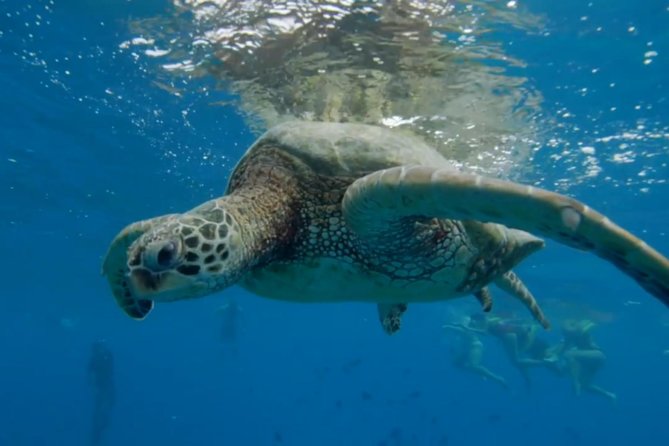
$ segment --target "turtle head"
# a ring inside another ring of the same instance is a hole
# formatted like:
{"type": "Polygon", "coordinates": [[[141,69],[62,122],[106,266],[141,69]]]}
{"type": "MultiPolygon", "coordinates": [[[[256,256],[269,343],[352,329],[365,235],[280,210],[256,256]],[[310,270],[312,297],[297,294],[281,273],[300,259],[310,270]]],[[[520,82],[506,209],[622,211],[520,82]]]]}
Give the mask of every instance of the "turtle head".
{"type": "Polygon", "coordinates": [[[234,284],[244,272],[244,268],[239,227],[231,216],[219,209],[222,212],[213,214],[189,213],[179,215],[153,226],[134,241],[127,250],[127,273],[128,289],[133,299],[141,301],[166,302],[199,297],[210,294],[234,284]]]}

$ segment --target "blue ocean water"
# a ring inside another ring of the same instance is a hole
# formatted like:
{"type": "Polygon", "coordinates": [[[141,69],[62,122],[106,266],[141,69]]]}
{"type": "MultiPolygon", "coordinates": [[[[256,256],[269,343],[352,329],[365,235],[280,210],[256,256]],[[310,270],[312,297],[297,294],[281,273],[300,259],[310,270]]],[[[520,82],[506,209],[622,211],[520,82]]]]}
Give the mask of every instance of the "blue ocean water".
{"type": "MultiPolygon", "coordinates": [[[[110,241],[128,222],[187,209],[220,194],[233,165],[256,137],[239,109],[211,104],[236,98],[220,86],[205,96],[198,87],[215,83],[206,78],[181,88],[178,95],[161,88],[162,77],[121,44],[138,36],[130,24],[134,19],[166,16],[173,5],[168,1],[0,0],[0,212],[0,245],[3,249],[0,301],[0,445],[89,445],[95,397],[89,371],[92,343],[103,338],[113,356],[115,399],[101,444],[228,445],[357,445],[588,444],[667,444],[669,428],[663,416],[668,408],[669,313],[661,303],[601,259],[551,243],[516,269],[556,323],[565,318],[589,318],[598,323],[593,334],[608,359],[594,381],[617,394],[617,404],[593,394],[574,395],[568,379],[534,368],[529,392],[496,339],[484,338],[485,364],[508,380],[509,391],[453,366],[450,351],[453,339],[440,328],[454,312],[474,310],[473,301],[411,305],[399,334],[389,337],[380,330],[373,305],[358,303],[305,305],[265,300],[236,287],[207,298],[161,305],[143,322],[132,321],[117,308],[99,268],[110,241]],[[239,306],[235,340],[222,339],[220,306],[234,300],[239,306]]],[[[540,167],[523,179],[550,189],[559,189],[597,208],[665,254],[669,252],[666,230],[669,168],[669,2],[656,0],[633,3],[620,0],[544,2],[533,0],[517,4],[542,18],[540,29],[527,32],[501,26],[489,34],[509,54],[525,63],[515,69],[542,95],[541,112],[534,119],[543,125],[540,147],[530,161],[540,167]]],[[[550,342],[560,341],[559,328],[540,335],[550,342]]],[[[501,306],[524,316],[523,309],[508,300],[501,306]]]]}

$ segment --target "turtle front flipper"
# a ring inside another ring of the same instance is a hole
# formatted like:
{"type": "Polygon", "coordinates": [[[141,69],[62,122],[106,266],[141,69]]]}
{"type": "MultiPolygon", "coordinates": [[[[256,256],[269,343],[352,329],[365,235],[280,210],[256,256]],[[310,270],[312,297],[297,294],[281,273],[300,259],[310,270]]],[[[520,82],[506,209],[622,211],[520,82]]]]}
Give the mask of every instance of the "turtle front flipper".
{"type": "Polygon", "coordinates": [[[127,279],[127,275],[129,271],[127,253],[128,249],[136,239],[156,225],[163,223],[169,218],[173,218],[176,214],[171,214],[133,223],[124,228],[113,240],[103,261],[102,274],[107,277],[115,299],[120,308],[124,310],[127,315],[134,319],[141,320],[145,318],[153,308],[154,304],[151,300],[133,298],[127,279]]]}
{"type": "Polygon", "coordinates": [[[404,302],[399,304],[377,304],[378,315],[383,329],[387,334],[391,335],[397,332],[401,327],[401,317],[408,307],[404,302]]]}
{"type": "Polygon", "coordinates": [[[461,220],[475,220],[498,223],[510,227],[540,234],[572,247],[592,252],[610,262],[623,272],[638,282],[643,288],[669,306],[669,260],[638,238],[579,201],[559,194],[530,186],[460,172],[451,168],[436,168],[424,166],[401,166],[374,172],[357,180],[347,189],[342,204],[344,217],[349,227],[361,237],[374,237],[400,218],[415,215],[461,220]]]}

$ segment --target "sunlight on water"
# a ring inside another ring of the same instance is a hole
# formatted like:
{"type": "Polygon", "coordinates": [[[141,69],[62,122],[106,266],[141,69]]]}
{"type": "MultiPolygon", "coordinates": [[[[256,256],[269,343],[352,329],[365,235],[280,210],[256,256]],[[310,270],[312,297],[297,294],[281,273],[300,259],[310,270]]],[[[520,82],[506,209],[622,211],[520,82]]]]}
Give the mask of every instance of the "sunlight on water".
{"type": "Polygon", "coordinates": [[[244,112],[253,128],[260,131],[285,120],[298,119],[344,122],[364,122],[409,130],[422,136],[449,157],[469,167],[503,175],[516,163],[529,157],[532,149],[537,147],[535,123],[541,97],[528,83],[522,72],[524,62],[509,55],[491,35],[494,28],[509,27],[530,32],[538,29],[540,21],[527,12],[519,12],[514,2],[495,6],[486,2],[352,2],[348,1],[302,2],[197,1],[175,1],[173,14],[132,23],[136,37],[121,43],[120,47],[146,58],[159,59],[158,74],[175,94],[181,94],[178,81],[184,79],[213,78],[220,89],[227,89],[239,95],[238,107],[244,112]]]}
{"type": "MultiPolygon", "coordinates": [[[[71,16],[77,7],[76,2],[70,3],[53,0],[38,0],[28,3],[21,3],[6,11],[0,9],[0,15],[6,22],[0,32],[1,52],[12,56],[32,72],[40,72],[39,85],[43,90],[62,97],[62,102],[57,105],[65,109],[84,106],[92,117],[109,120],[108,134],[101,139],[112,139],[125,132],[127,124],[135,129],[133,133],[144,139],[145,146],[132,148],[142,153],[155,152],[164,158],[168,167],[164,169],[165,177],[194,190],[204,187],[200,171],[206,169],[220,178],[222,168],[230,164],[229,149],[234,149],[238,143],[232,140],[223,149],[220,143],[193,123],[207,105],[207,98],[202,88],[190,85],[190,90],[175,97],[161,82],[143,61],[118,46],[119,38],[111,35],[117,33],[113,15],[106,17],[103,4],[99,5],[100,10],[86,16],[85,26],[72,26],[70,32],[62,27],[63,16],[71,16]],[[58,39],[59,46],[49,45],[54,39],[58,39]],[[113,40],[113,44],[103,44],[113,40]]],[[[87,130],[74,120],[69,123],[75,133],[87,130]]],[[[7,162],[22,165],[26,163],[25,155],[7,162]]],[[[216,183],[216,193],[220,192],[221,180],[216,183]]],[[[115,192],[108,189],[105,194],[112,196],[115,192]]],[[[142,44],[139,38],[133,44],[142,44]]]]}
{"type": "MultiPolygon", "coordinates": [[[[215,80],[217,87],[239,94],[237,105],[257,132],[287,119],[364,122],[405,129],[421,135],[447,156],[469,168],[500,176],[524,177],[529,171],[536,183],[563,191],[576,184],[603,181],[647,192],[652,185],[666,181],[666,162],[658,163],[657,157],[667,158],[668,129],[665,122],[608,123],[607,116],[581,116],[558,104],[546,104],[526,70],[527,63],[508,50],[513,42],[499,42],[495,35],[503,31],[551,38],[550,24],[516,2],[391,2],[387,3],[338,1],[304,2],[279,1],[273,2],[175,0],[173,13],[131,23],[135,38],[121,43],[122,48],[158,62],[153,71],[177,95],[190,84],[179,81],[203,78],[215,80]],[[637,171],[620,174],[619,163],[634,163],[637,171]],[[532,160],[535,154],[542,162],[532,160]]],[[[564,90],[572,90],[585,99],[592,93],[587,87],[564,86],[564,90]]],[[[651,48],[643,54],[642,63],[648,65],[659,55],[651,48]]],[[[629,27],[627,38],[634,38],[637,29],[629,27]]],[[[604,31],[594,23],[596,33],[604,31]]],[[[580,21],[589,24],[586,16],[580,21]]]]}
{"type": "MultiPolygon", "coordinates": [[[[576,32],[590,40],[615,41],[638,59],[625,62],[653,73],[664,54],[635,24],[621,22],[618,29],[603,27],[591,16],[582,16],[566,30],[522,2],[454,1],[424,2],[274,1],[175,0],[160,13],[149,18],[128,20],[128,36],[119,39],[114,47],[98,47],[57,57],[41,53],[41,35],[50,25],[56,1],[30,3],[5,14],[23,29],[4,28],[0,40],[21,35],[23,49],[14,53],[25,63],[45,70],[44,86],[64,90],[98,114],[113,112],[125,116],[173,166],[168,173],[182,172],[184,163],[207,168],[231,164],[227,150],[216,141],[184,141],[175,136],[179,129],[202,135],[190,121],[205,108],[241,113],[256,134],[277,123],[293,119],[366,122],[416,133],[462,166],[489,174],[508,177],[564,191],[580,184],[592,187],[603,183],[644,194],[667,181],[669,157],[669,124],[657,108],[668,100],[661,95],[653,102],[617,97],[641,79],[624,77],[579,53],[564,63],[556,62],[554,84],[538,86],[535,71],[543,64],[553,65],[549,56],[532,61],[513,45],[524,40],[549,51],[554,42],[576,32]],[[135,73],[118,73],[119,81],[96,94],[82,94],[73,84],[79,65],[101,61],[129,61],[137,68],[135,73]],[[167,112],[165,94],[180,110],[167,112]],[[574,106],[591,102],[597,105],[585,110],[573,110],[574,106]],[[554,91],[560,92],[561,100],[545,99],[554,91]]],[[[182,178],[188,184],[197,188],[197,178],[182,178]]]]}
{"type": "Polygon", "coordinates": [[[626,123],[615,122],[612,126],[602,123],[597,131],[586,133],[576,126],[569,127],[564,139],[549,139],[547,144],[555,147],[556,151],[551,157],[553,169],[568,174],[554,181],[554,187],[564,190],[576,183],[596,184],[604,182],[616,187],[632,188],[638,193],[648,193],[654,185],[667,184],[667,178],[669,138],[669,127],[658,122],[650,123],[648,128],[642,122],[630,128],[626,123]]]}

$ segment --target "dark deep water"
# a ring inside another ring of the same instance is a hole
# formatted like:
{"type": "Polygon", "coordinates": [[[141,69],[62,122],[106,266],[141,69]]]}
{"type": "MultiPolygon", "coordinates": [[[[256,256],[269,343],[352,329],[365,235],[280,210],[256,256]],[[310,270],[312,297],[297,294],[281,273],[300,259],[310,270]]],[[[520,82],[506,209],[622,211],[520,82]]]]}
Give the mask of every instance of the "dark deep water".
{"type": "MultiPolygon", "coordinates": [[[[145,322],[131,321],[116,307],[99,267],[110,240],[127,223],[159,214],[182,211],[221,193],[230,169],[256,137],[234,107],[213,107],[210,103],[232,98],[220,89],[206,97],[187,87],[179,97],[157,87],[149,65],[118,46],[136,35],[126,26],[129,18],[157,16],[170,7],[167,1],[0,1],[0,245],[3,249],[0,300],[0,445],[89,445],[96,381],[91,379],[91,345],[102,338],[113,357],[114,403],[101,444],[229,445],[373,445],[570,444],[649,445],[669,442],[669,428],[664,415],[669,407],[669,353],[669,311],[603,260],[552,244],[516,269],[556,323],[565,318],[588,318],[598,323],[592,334],[608,359],[595,381],[618,395],[616,405],[592,393],[575,397],[567,378],[558,378],[545,369],[531,369],[532,387],[529,393],[496,339],[484,338],[484,363],[508,380],[510,390],[453,367],[449,350],[454,338],[440,328],[452,315],[476,310],[473,300],[411,306],[400,333],[390,338],[380,330],[373,305],[359,303],[302,305],[260,299],[236,287],[204,299],[160,305],[145,322]],[[221,327],[227,316],[216,309],[233,300],[239,306],[234,335],[221,327]]],[[[543,116],[558,142],[546,134],[533,162],[542,167],[527,179],[548,188],[558,187],[592,205],[667,255],[669,131],[669,1],[549,2],[531,1],[519,3],[545,19],[545,33],[526,33],[500,28],[494,35],[510,53],[526,61],[523,73],[543,96],[543,116]]],[[[523,308],[501,295],[497,299],[503,312],[526,316],[523,308]]],[[[559,329],[538,335],[553,343],[560,339],[559,329]]]]}

